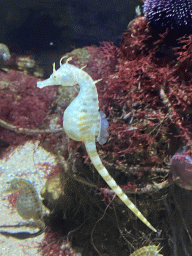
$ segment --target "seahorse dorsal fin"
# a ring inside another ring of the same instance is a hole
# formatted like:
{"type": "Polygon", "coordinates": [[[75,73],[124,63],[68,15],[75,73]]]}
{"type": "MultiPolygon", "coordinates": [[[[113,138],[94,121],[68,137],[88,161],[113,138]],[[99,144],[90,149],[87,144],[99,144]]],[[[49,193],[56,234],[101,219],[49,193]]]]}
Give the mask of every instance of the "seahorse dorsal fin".
{"type": "Polygon", "coordinates": [[[109,134],[107,130],[109,126],[109,124],[106,118],[106,117],[105,113],[101,110],[100,112],[99,110],[100,118],[100,129],[99,134],[97,138],[97,142],[101,145],[105,144],[109,135],[109,134]]]}

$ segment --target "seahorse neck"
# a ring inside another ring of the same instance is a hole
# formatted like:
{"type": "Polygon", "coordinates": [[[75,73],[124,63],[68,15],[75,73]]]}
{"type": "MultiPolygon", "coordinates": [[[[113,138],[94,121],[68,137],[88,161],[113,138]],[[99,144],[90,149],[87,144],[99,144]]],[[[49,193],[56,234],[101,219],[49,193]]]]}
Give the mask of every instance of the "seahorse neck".
{"type": "Polygon", "coordinates": [[[85,71],[77,69],[79,73],[82,72],[75,77],[77,77],[76,81],[79,85],[80,86],[80,90],[82,93],[86,93],[86,95],[93,95],[93,94],[97,95],[97,90],[95,84],[93,80],[85,71]]]}

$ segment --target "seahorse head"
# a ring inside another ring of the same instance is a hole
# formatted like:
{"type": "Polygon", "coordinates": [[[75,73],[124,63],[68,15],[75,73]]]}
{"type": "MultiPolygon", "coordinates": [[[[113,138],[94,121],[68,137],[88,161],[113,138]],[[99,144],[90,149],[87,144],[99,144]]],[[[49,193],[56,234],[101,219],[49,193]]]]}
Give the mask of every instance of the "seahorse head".
{"type": "Polygon", "coordinates": [[[67,86],[72,86],[76,84],[77,83],[75,77],[76,79],[76,67],[70,64],[66,63],[65,64],[61,64],[60,68],[57,70],[55,70],[55,66],[53,63],[53,72],[51,76],[47,79],[43,81],[39,81],[37,82],[37,86],[38,88],[42,88],[46,86],[58,85],[67,86]]]}
{"type": "Polygon", "coordinates": [[[18,191],[21,187],[22,183],[21,185],[22,179],[18,179],[16,178],[7,183],[7,185],[8,185],[6,190],[3,192],[14,192],[18,191]]]}

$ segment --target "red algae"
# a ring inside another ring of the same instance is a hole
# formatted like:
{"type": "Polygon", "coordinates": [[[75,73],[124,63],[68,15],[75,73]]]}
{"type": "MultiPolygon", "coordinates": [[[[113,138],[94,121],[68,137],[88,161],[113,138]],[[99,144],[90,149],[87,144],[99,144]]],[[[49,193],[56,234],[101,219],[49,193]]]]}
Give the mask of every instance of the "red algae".
{"type": "Polygon", "coordinates": [[[60,173],[59,164],[58,164],[54,166],[50,166],[50,165],[49,163],[45,163],[41,164],[39,162],[38,166],[44,173],[45,178],[46,178],[50,177],[49,178],[60,173]],[[48,175],[48,173],[49,169],[50,171],[48,175]]]}
{"type": "MultiPolygon", "coordinates": [[[[10,70],[6,73],[0,72],[1,81],[0,86],[0,103],[0,119],[6,122],[19,128],[29,128],[33,129],[42,128],[42,122],[50,110],[48,109],[56,96],[56,91],[53,87],[45,91],[39,90],[36,86],[37,78],[27,75],[22,72],[17,71],[13,70],[10,70]]],[[[17,134],[4,128],[0,128],[1,130],[0,139],[12,145],[18,144],[31,137],[26,135],[17,134]]]]}
{"type": "Polygon", "coordinates": [[[9,195],[8,195],[7,199],[13,209],[17,208],[16,207],[17,200],[22,192],[22,189],[21,189],[18,191],[14,192],[9,195]]]}
{"type": "MultiPolygon", "coordinates": [[[[118,51],[118,63],[115,68],[116,72],[108,76],[106,85],[100,96],[100,103],[103,107],[105,112],[109,114],[109,133],[110,135],[108,143],[101,149],[112,154],[116,164],[121,160],[121,166],[128,166],[138,164],[147,166],[148,165],[162,165],[166,156],[176,151],[179,146],[173,144],[172,131],[175,131],[176,140],[178,145],[182,142],[191,144],[191,135],[189,117],[191,111],[192,95],[190,66],[189,62],[191,51],[191,39],[190,37],[184,41],[184,37],[180,39],[180,43],[167,52],[166,58],[161,59],[159,52],[165,52],[164,47],[162,50],[162,45],[165,44],[167,32],[156,40],[151,38],[146,19],[141,16],[123,36],[123,41],[118,51]],[[181,79],[185,75],[185,80],[181,79]],[[178,51],[174,52],[175,48],[178,51]]],[[[110,59],[107,52],[105,58],[110,59]]],[[[115,49],[113,54],[117,56],[115,49]]]]}
{"type": "Polygon", "coordinates": [[[47,228],[45,232],[45,237],[43,241],[39,244],[40,252],[45,256],[78,256],[82,255],[80,253],[76,253],[74,249],[71,248],[70,243],[59,234],[49,228],[47,228]]]}

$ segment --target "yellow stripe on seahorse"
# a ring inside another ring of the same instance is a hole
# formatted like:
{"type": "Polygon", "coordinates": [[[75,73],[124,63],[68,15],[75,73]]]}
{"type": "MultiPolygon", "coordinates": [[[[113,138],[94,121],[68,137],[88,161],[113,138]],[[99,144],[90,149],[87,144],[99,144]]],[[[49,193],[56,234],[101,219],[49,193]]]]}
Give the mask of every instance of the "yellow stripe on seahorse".
{"type": "Polygon", "coordinates": [[[92,162],[96,169],[108,185],[117,195],[134,214],[145,224],[151,229],[155,232],[157,232],[157,231],[148,221],[143,215],[131,201],[118,185],[108,172],[106,168],[104,167],[96,150],[96,147],[95,142],[85,142],[85,146],[87,150],[87,152],[92,162]]]}
{"type": "Polygon", "coordinates": [[[81,120],[86,120],[87,116],[85,114],[81,114],[79,118],[81,120]]]}
{"type": "Polygon", "coordinates": [[[87,121],[86,120],[82,120],[84,121],[81,121],[77,123],[79,126],[83,126],[87,125],[87,121]]]}

